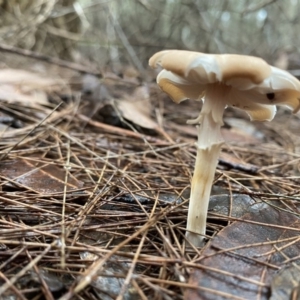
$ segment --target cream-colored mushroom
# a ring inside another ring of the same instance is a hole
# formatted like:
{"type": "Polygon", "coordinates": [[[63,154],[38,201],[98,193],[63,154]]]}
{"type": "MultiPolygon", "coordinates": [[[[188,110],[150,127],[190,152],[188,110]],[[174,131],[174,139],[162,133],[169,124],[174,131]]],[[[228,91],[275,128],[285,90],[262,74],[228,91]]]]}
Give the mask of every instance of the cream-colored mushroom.
{"type": "Polygon", "coordinates": [[[276,113],[276,105],[286,105],[296,113],[300,107],[300,82],[289,73],[269,65],[263,60],[257,57],[227,54],[221,55],[204,54],[196,52],[176,50],[167,50],[156,53],[150,58],[149,65],[153,68],[160,66],[164,69],[157,75],[157,82],[161,89],[165,92],[177,103],[187,99],[203,100],[203,106],[197,119],[188,121],[189,124],[199,124],[198,129],[197,154],[194,173],[192,179],[190,200],[188,213],[186,237],[189,242],[198,247],[202,245],[205,236],[207,212],[211,189],[223,141],[220,131],[224,110],[227,106],[235,107],[248,113],[252,120],[271,121],[276,113]]]}

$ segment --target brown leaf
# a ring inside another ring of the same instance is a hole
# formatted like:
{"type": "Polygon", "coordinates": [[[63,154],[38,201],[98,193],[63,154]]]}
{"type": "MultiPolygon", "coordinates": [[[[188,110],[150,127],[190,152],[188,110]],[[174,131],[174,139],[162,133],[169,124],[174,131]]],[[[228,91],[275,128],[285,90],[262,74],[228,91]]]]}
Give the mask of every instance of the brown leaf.
{"type": "Polygon", "coordinates": [[[46,93],[52,91],[56,91],[61,90],[61,88],[65,83],[61,80],[53,79],[51,78],[43,77],[39,74],[23,70],[15,69],[2,69],[0,72],[0,100],[4,100],[10,102],[22,102],[31,103],[47,104],[48,102],[46,93]]]}
{"type": "Polygon", "coordinates": [[[255,200],[252,199],[249,195],[241,194],[232,194],[231,196],[227,194],[220,194],[218,195],[213,195],[210,197],[209,206],[210,217],[215,214],[226,217],[228,217],[231,212],[230,217],[239,218],[249,211],[250,207],[255,204],[255,200]],[[230,204],[232,201],[232,209],[230,212],[230,204]]]}
{"type": "Polygon", "coordinates": [[[264,203],[253,205],[250,212],[240,219],[244,221],[236,221],[221,231],[209,244],[198,261],[198,268],[191,275],[189,283],[202,288],[208,288],[211,292],[200,290],[190,290],[186,293],[185,298],[190,300],[203,299],[211,299],[215,300],[228,298],[216,294],[215,291],[225,293],[232,296],[230,299],[268,299],[270,291],[270,283],[276,271],[286,264],[286,259],[297,259],[300,251],[300,242],[298,238],[300,227],[300,220],[295,216],[287,212],[275,209],[264,203]],[[283,242],[278,241],[290,238],[290,240],[283,242]]]}
{"type": "Polygon", "coordinates": [[[141,127],[149,129],[157,129],[158,125],[151,117],[151,107],[148,90],[147,88],[142,86],[137,88],[132,96],[130,97],[127,96],[125,99],[121,100],[117,103],[117,107],[124,118],[141,127]]]}
{"type": "MultiPolygon", "coordinates": [[[[5,186],[15,186],[13,185],[21,186],[37,193],[51,194],[56,193],[63,192],[65,184],[65,171],[50,163],[46,163],[36,162],[33,157],[29,160],[25,159],[17,159],[13,161],[6,161],[0,162],[1,177],[5,180],[9,179],[5,186]]],[[[67,189],[68,191],[78,189],[82,187],[83,183],[68,175],[67,189]]]]}

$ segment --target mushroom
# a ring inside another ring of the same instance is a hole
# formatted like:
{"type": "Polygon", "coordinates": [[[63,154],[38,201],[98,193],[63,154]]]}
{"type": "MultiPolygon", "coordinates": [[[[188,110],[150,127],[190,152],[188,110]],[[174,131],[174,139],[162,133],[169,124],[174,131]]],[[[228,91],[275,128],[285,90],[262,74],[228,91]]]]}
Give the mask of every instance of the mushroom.
{"type": "Polygon", "coordinates": [[[186,99],[202,100],[203,104],[200,114],[196,119],[187,121],[188,124],[201,124],[197,127],[198,137],[196,162],[191,184],[191,191],[187,222],[186,239],[195,246],[199,247],[203,245],[206,229],[206,222],[209,199],[220,152],[223,142],[220,129],[223,124],[223,114],[225,107],[230,106],[243,110],[249,115],[251,120],[266,121],[271,121],[276,113],[276,105],[284,105],[292,109],[294,113],[300,109],[300,82],[288,72],[269,65],[262,59],[258,57],[228,54],[220,55],[207,54],[189,51],[173,50],[165,50],[154,54],[149,61],[149,65],[153,68],[160,66],[164,69],[157,75],[157,82],[161,89],[171,97],[177,104],[186,99]]]}

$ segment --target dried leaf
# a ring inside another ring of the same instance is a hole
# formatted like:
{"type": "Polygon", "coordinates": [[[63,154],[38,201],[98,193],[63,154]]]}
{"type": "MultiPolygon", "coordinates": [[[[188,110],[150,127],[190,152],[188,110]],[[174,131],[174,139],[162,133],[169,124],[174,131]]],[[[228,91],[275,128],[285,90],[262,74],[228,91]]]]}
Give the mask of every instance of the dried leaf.
{"type": "Polygon", "coordinates": [[[228,298],[216,294],[215,291],[226,293],[232,297],[229,299],[268,299],[269,297],[271,280],[277,270],[284,266],[288,257],[289,260],[298,259],[300,248],[300,242],[298,237],[300,229],[300,220],[295,216],[287,212],[275,209],[264,203],[253,205],[250,212],[242,217],[240,221],[234,222],[223,230],[214,238],[203,252],[201,258],[198,259],[199,267],[195,272],[191,274],[190,283],[196,286],[210,289],[210,292],[201,290],[189,290],[186,294],[186,299],[192,300],[201,299],[211,299],[215,300],[228,298]],[[282,243],[283,239],[291,239],[282,243]]]}
{"type": "Polygon", "coordinates": [[[219,195],[214,195],[210,197],[209,205],[209,209],[210,215],[213,213],[215,214],[222,215],[225,217],[229,216],[230,209],[230,203],[232,200],[232,210],[230,216],[230,217],[239,218],[249,211],[250,207],[255,204],[255,200],[253,200],[250,196],[241,194],[233,194],[231,197],[227,194],[223,194],[219,195]]]}
{"type": "Polygon", "coordinates": [[[117,103],[118,108],[124,118],[141,127],[149,129],[158,129],[158,124],[150,117],[151,113],[151,106],[149,98],[149,94],[146,87],[138,87],[135,91],[131,98],[127,97],[125,99],[121,100],[117,103]]]}
{"type": "MultiPolygon", "coordinates": [[[[65,171],[50,163],[45,163],[35,162],[33,157],[31,160],[21,159],[17,159],[13,161],[6,161],[0,162],[1,175],[5,179],[11,180],[3,187],[8,186],[18,185],[28,189],[37,193],[51,194],[56,193],[63,192],[65,184],[65,171]]],[[[67,184],[67,191],[78,189],[82,187],[83,183],[70,176],[69,176],[67,184]]]]}
{"type": "Polygon", "coordinates": [[[61,90],[61,88],[65,83],[61,80],[43,77],[39,74],[23,70],[15,69],[2,69],[0,72],[0,100],[4,100],[10,102],[24,102],[32,104],[33,103],[46,104],[48,103],[47,96],[47,92],[61,90]]]}

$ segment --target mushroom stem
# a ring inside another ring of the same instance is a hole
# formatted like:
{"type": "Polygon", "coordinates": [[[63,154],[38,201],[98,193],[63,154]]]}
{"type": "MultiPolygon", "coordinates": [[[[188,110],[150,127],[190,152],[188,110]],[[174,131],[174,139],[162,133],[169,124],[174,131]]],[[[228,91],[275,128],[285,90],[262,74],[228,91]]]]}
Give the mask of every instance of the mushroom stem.
{"type": "Polygon", "coordinates": [[[223,125],[222,118],[226,104],[223,99],[229,89],[227,86],[219,84],[213,84],[207,91],[201,113],[198,119],[201,123],[201,125],[197,127],[198,132],[197,153],[195,167],[191,185],[191,193],[188,214],[186,238],[192,244],[197,247],[202,246],[205,235],[206,227],[206,221],[209,201],[216,168],[218,163],[218,159],[223,142],[220,131],[221,126],[223,125]]]}

